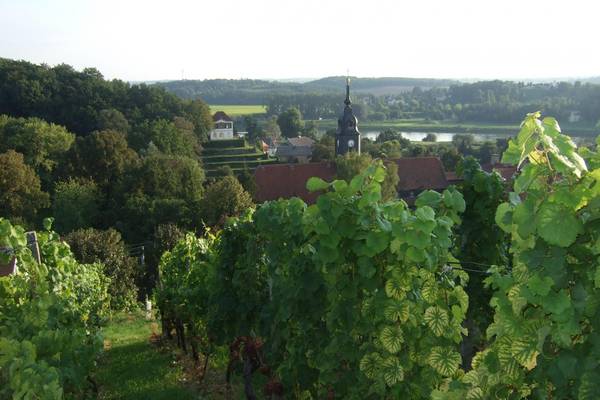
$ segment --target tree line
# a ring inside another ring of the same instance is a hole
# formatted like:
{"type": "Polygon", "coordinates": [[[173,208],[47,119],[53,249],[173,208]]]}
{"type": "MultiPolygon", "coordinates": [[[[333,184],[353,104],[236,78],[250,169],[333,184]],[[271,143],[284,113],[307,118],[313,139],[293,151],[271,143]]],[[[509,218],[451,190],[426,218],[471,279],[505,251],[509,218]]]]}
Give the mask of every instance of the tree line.
{"type": "Polygon", "coordinates": [[[153,284],[158,257],[173,237],[183,230],[202,230],[203,224],[217,225],[221,219],[251,205],[253,199],[235,177],[211,180],[206,178],[199,156],[202,146],[213,123],[208,105],[201,100],[183,100],[159,87],[129,84],[118,80],[106,81],[96,69],[77,71],[65,64],[52,67],[0,58],[0,216],[31,229],[39,228],[44,217],[56,217],[55,229],[74,246],[76,256],[84,262],[101,262],[122,270],[110,272],[116,278],[111,289],[122,300],[115,308],[122,308],[136,301],[136,287],[147,288],[153,284]],[[136,260],[129,260],[132,245],[145,245],[146,267],[143,273],[139,271],[136,260]],[[98,248],[89,243],[103,243],[106,248],[98,248]]]}

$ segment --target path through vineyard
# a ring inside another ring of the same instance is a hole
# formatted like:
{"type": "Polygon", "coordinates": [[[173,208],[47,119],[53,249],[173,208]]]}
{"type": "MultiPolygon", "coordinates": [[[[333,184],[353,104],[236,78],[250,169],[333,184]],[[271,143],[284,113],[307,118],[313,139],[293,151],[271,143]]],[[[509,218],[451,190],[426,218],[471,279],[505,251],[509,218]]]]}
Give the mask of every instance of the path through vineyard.
{"type": "Polygon", "coordinates": [[[165,348],[161,348],[151,343],[151,337],[158,329],[156,323],[146,321],[141,314],[117,314],[103,331],[105,343],[105,353],[100,361],[96,380],[99,387],[100,399],[155,400],[169,399],[186,400],[199,398],[193,389],[186,383],[187,379],[177,358],[177,353],[165,348]]]}

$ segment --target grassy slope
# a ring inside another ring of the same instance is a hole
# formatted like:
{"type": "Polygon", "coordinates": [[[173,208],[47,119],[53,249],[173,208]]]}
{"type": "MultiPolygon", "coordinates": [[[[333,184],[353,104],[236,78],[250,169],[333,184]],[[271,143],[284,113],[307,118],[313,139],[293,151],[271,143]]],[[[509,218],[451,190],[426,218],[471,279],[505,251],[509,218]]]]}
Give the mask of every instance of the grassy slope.
{"type": "Polygon", "coordinates": [[[112,399],[143,400],[147,399],[160,400],[174,399],[179,400],[198,399],[197,395],[182,382],[184,375],[182,368],[176,362],[174,355],[169,352],[163,351],[150,343],[149,339],[152,333],[151,323],[146,321],[140,315],[130,316],[119,313],[104,330],[106,352],[101,360],[98,373],[96,378],[100,389],[100,399],[112,399]]]}

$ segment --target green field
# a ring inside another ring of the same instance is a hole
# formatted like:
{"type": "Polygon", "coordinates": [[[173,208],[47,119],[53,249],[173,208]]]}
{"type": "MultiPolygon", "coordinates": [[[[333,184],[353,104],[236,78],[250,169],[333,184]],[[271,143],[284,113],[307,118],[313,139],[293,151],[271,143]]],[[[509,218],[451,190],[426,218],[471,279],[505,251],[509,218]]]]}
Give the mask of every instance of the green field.
{"type": "Polygon", "coordinates": [[[211,112],[214,113],[218,111],[223,111],[231,116],[249,115],[258,114],[262,114],[266,113],[266,107],[262,105],[210,105],[211,112]]]}

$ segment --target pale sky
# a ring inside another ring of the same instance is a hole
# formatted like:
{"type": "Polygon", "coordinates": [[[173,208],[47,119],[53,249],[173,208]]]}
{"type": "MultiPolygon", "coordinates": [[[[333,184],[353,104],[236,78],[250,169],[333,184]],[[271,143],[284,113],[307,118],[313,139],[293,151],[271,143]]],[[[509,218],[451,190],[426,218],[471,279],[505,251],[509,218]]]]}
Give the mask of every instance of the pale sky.
{"type": "Polygon", "coordinates": [[[0,57],[50,64],[68,63],[76,68],[97,67],[108,79],[139,80],[181,79],[182,75],[187,79],[230,78],[279,78],[320,77],[334,75],[375,76],[454,78],[536,78],[600,76],[600,3],[593,0],[545,1],[511,0],[295,0],[138,0],[0,0],[0,57]]]}

